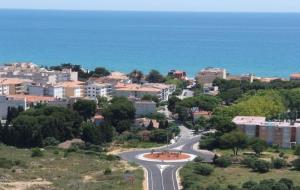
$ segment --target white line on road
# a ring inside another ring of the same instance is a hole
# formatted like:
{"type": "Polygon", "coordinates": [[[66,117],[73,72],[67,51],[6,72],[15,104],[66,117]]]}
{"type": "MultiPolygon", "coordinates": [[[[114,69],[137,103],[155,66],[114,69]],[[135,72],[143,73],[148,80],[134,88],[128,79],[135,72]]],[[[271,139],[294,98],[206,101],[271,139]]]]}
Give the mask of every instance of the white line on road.
{"type": "Polygon", "coordinates": [[[163,171],[161,169],[161,177],[162,181],[161,179],[162,190],[164,190],[163,175],[162,176],[163,171]]]}
{"type": "Polygon", "coordinates": [[[173,174],[174,171],[173,170],[177,169],[175,168],[176,169],[172,169],[171,173],[172,172],[171,175],[172,173],[172,178],[173,186],[174,190],[176,190],[175,182],[174,177],[174,172],[173,174]]]}
{"type": "Polygon", "coordinates": [[[146,169],[148,173],[148,190],[149,190],[153,190],[153,175],[151,170],[150,168],[149,170],[147,166],[146,169]],[[150,188],[150,184],[149,177],[150,175],[151,183],[151,189],[150,188]]]}

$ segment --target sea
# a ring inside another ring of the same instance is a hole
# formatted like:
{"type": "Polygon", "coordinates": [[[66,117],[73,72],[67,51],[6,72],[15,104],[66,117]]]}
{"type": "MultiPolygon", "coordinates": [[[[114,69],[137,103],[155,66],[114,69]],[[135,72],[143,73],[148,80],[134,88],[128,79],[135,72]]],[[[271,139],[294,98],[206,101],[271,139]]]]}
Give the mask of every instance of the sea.
{"type": "Polygon", "coordinates": [[[202,69],[206,67],[224,67],[231,75],[252,73],[258,76],[267,76],[288,77],[291,73],[300,72],[300,13],[208,13],[186,12],[133,12],[111,11],[68,11],[46,10],[0,10],[0,64],[15,62],[32,62],[45,66],[57,65],[61,63],[68,63],[79,64],[88,70],[97,67],[105,67],[112,71],[130,72],[134,69],[141,70],[146,73],[153,68],[165,74],[172,69],[183,70],[187,72],[189,76],[194,76],[202,69]]]}

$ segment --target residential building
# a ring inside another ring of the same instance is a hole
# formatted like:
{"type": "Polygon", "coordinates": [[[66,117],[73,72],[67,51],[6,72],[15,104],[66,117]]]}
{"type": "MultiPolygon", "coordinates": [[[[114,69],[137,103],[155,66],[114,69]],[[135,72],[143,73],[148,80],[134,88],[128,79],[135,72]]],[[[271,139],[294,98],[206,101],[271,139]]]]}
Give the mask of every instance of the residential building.
{"type": "Polygon", "coordinates": [[[218,78],[222,79],[226,79],[227,78],[227,74],[225,69],[221,68],[213,68],[209,67],[204,69],[199,72],[196,78],[199,83],[203,85],[210,85],[212,86],[213,81],[218,78]]]}
{"type": "Polygon", "coordinates": [[[26,99],[21,99],[23,98],[17,99],[10,97],[4,96],[0,96],[0,119],[6,119],[7,115],[8,108],[11,107],[16,107],[14,108],[22,107],[25,111],[27,107],[26,104],[26,99]]]}
{"type": "Polygon", "coordinates": [[[108,76],[102,77],[97,78],[91,77],[88,82],[91,83],[108,83],[112,85],[113,86],[114,86],[119,83],[131,83],[130,79],[129,78],[126,74],[119,72],[110,72],[112,73],[108,76]]]}
{"type": "Polygon", "coordinates": [[[58,84],[64,88],[64,97],[68,98],[73,97],[84,97],[85,95],[85,83],[80,81],[66,81],[58,84]]]}
{"type": "Polygon", "coordinates": [[[98,114],[96,114],[92,119],[92,120],[96,126],[99,126],[104,123],[104,117],[102,115],[98,114]]]}
{"type": "Polygon", "coordinates": [[[84,82],[78,81],[66,81],[64,82],[58,83],[53,85],[49,84],[45,85],[32,85],[28,86],[28,93],[29,95],[42,96],[49,96],[57,98],[61,98],[80,97],[84,97],[85,94],[84,89],[84,82]]]}
{"type": "Polygon", "coordinates": [[[300,81],[300,73],[295,73],[290,75],[290,80],[293,81],[300,81]]]}
{"type": "Polygon", "coordinates": [[[136,110],[136,117],[145,116],[152,114],[156,112],[156,103],[152,101],[141,101],[137,100],[139,101],[134,101],[133,103],[136,110]]]}
{"type": "Polygon", "coordinates": [[[137,127],[141,128],[145,127],[144,128],[148,127],[151,121],[152,121],[153,127],[155,128],[159,128],[159,122],[157,120],[146,118],[139,118],[135,119],[134,125],[137,127]]]}
{"type": "Polygon", "coordinates": [[[176,90],[176,86],[174,85],[168,85],[160,83],[152,83],[138,84],[134,84],[118,83],[115,87],[115,95],[117,96],[121,96],[135,98],[141,98],[146,95],[152,95],[157,97],[161,101],[167,101],[170,95],[176,90]]]}
{"type": "Polygon", "coordinates": [[[238,116],[233,119],[233,121],[241,131],[243,131],[247,136],[252,137],[256,137],[266,141],[269,144],[276,144],[284,148],[289,148],[296,144],[300,144],[300,123],[292,123],[284,121],[285,122],[272,122],[266,121],[266,117],[244,116],[238,116]]]}
{"type": "Polygon", "coordinates": [[[7,64],[1,67],[0,68],[0,77],[11,78],[28,79],[33,81],[34,83],[39,84],[54,84],[66,81],[77,81],[78,79],[78,73],[74,72],[70,69],[63,69],[62,71],[58,71],[50,70],[43,68],[41,68],[35,64],[31,63],[13,63],[11,64],[7,64]]]}
{"type": "Polygon", "coordinates": [[[193,113],[193,120],[196,121],[201,117],[203,117],[207,119],[211,118],[212,112],[208,111],[201,110],[194,112],[193,113]]]}
{"type": "Polygon", "coordinates": [[[0,78],[0,95],[12,95],[25,93],[27,90],[27,86],[33,81],[29,80],[25,80],[16,78],[0,78]]]}
{"type": "Polygon", "coordinates": [[[108,83],[103,83],[89,82],[85,87],[85,95],[90,98],[96,98],[97,96],[104,97],[110,97],[112,94],[112,85],[108,83]]]}
{"type": "Polygon", "coordinates": [[[172,76],[178,79],[185,80],[187,80],[187,76],[185,71],[174,70],[170,70],[168,73],[169,76],[172,76]]]}

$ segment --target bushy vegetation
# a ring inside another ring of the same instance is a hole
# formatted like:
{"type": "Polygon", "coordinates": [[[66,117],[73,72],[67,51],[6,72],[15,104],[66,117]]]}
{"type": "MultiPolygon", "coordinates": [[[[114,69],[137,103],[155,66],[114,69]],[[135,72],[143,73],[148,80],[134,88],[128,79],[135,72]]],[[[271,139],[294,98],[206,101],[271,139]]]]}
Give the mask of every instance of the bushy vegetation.
{"type": "Polygon", "coordinates": [[[38,147],[43,146],[44,143],[48,143],[48,137],[52,137],[59,141],[62,141],[76,137],[80,136],[80,127],[82,120],[78,113],[62,107],[46,106],[42,105],[42,106],[35,108],[30,109],[21,113],[12,121],[12,125],[6,126],[0,128],[1,130],[0,134],[2,134],[1,138],[3,142],[9,145],[13,145],[19,147],[38,147]]]}
{"type": "Polygon", "coordinates": [[[214,164],[219,167],[223,167],[224,168],[229,167],[232,163],[232,161],[230,157],[226,156],[223,156],[219,157],[214,160],[214,164]]]}
{"type": "Polygon", "coordinates": [[[210,175],[214,170],[214,167],[212,165],[203,163],[198,163],[194,164],[194,173],[201,175],[206,176],[210,175]]]}

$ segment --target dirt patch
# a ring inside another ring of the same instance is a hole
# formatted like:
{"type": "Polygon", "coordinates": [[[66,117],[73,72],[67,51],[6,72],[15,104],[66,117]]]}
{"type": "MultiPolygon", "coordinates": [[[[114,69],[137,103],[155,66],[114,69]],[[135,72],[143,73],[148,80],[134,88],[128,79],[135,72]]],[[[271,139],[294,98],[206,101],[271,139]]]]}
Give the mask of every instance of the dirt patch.
{"type": "Polygon", "coordinates": [[[94,181],[94,177],[90,175],[87,175],[83,176],[83,182],[86,183],[93,182],[94,181]]]}
{"type": "Polygon", "coordinates": [[[32,181],[25,181],[7,182],[0,182],[0,189],[7,190],[25,190],[29,188],[31,188],[37,186],[42,187],[46,187],[52,185],[52,183],[51,182],[39,179],[32,181]]]}
{"type": "Polygon", "coordinates": [[[83,143],[85,142],[80,139],[71,139],[73,140],[68,140],[64,142],[59,144],[58,147],[59,148],[64,149],[68,149],[74,144],[85,144],[83,143]]]}
{"type": "Polygon", "coordinates": [[[145,154],[144,157],[149,159],[166,160],[182,160],[190,158],[192,156],[182,153],[177,153],[169,152],[165,153],[163,152],[161,153],[153,153],[145,154]]]}

